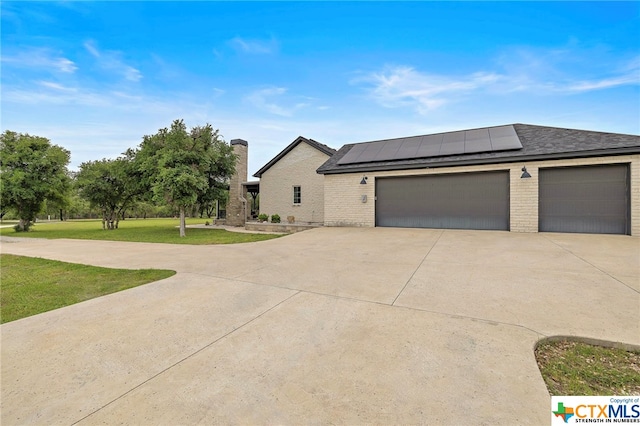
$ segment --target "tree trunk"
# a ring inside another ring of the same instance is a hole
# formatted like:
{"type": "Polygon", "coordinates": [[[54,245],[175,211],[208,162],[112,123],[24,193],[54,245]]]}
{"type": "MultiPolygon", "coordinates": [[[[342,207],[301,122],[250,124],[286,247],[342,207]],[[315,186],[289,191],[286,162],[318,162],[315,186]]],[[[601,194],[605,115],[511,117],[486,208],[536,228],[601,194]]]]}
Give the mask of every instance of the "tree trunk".
{"type": "Polygon", "coordinates": [[[182,205],[180,208],[180,237],[185,237],[186,235],[186,224],[185,213],[185,209],[182,205]]]}
{"type": "Polygon", "coordinates": [[[64,221],[63,213],[63,209],[61,208],[59,209],[60,217],[60,221],[64,221]]]}

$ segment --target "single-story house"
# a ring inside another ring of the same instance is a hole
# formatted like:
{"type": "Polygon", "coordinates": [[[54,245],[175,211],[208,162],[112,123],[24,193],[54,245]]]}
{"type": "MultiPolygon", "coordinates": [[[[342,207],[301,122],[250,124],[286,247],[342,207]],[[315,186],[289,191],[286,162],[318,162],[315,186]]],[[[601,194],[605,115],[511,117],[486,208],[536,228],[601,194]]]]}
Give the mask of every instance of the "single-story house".
{"type": "Polygon", "coordinates": [[[267,211],[277,208],[270,200],[277,192],[277,204],[286,199],[295,215],[295,201],[291,202],[296,182],[313,181],[315,221],[323,217],[325,226],[376,226],[507,230],[517,232],[567,232],[623,234],[640,236],[640,136],[519,124],[507,125],[345,145],[332,155],[330,150],[318,148],[307,140],[296,141],[255,175],[268,179],[261,188],[261,201],[267,211]],[[298,146],[300,152],[319,152],[313,158],[319,160],[321,156],[330,156],[316,170],[324,179],[317,180],[304,170],[314,162],[296,164],[298,146]],[[324,205],[318,202],[322,182],[324,186],[324,205]]]}
{"type": "Polygon", "coordinates": [[[284,223],[289,215],[294,217],[296,223],[324,223],[324,179],[323,175],[316,173],[316,169],[326,162],[331,156],[335,154],[336,150],[316,141],[299,136],[283,150],[252,176],[260,178],[259,186],[260,198],[260,213],[269,215],[278,214],[284,223]]]}

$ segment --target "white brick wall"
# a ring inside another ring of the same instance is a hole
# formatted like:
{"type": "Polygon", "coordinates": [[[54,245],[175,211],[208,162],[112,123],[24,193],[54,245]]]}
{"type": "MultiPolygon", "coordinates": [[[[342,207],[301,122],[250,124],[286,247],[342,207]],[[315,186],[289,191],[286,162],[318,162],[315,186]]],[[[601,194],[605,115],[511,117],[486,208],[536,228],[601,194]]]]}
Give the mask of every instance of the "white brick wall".
{"type": "Polygon", "coordinates": [[[282,222],[286,224],[287,216],[294,216],[296,222],[323,223],[324,219],[324,176],[316,173],[316,169],[330,157],[305,143],[301,142],[262,175],[260,182],[260,213],[271,215],[276,214],[280,215],[282,222]],[[301,202],[298,206],[293,203],[293,186],[301,186],[301,202]]]}
{"type": "Polygon", "coordinates": [[[375,181],[376,177],[419,175],[506,170],[510,170],[510,227],[512,232],[538,232],[538,170],[542,167],[556,167],[627,163],[631,163],[631,234],[640,237],[640,155],[627,155],[623,156],[547,161],[523,162],[489,165],[439,168],[384,172],[325,175],[325,226],[375,226],[375,181]],[[528,179],[520,179],[524,165],[532,177],[528,179]],[[367,185],[359,185],[363,175],[368,177],[367,185]],[[362,195],[367,195],[367,202],[362,204],[362,195]]]}

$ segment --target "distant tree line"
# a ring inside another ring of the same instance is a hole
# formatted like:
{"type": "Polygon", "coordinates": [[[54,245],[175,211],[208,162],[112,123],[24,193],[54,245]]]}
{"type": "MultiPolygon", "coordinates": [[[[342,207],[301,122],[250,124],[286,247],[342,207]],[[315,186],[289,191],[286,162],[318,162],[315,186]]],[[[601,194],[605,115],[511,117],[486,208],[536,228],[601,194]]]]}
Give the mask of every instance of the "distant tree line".
{"type": "Polygon", "coordinates": [[[62,219],[69,218],[101,218],[104,230],[115,230],[125,217],[155,217],[180,216],[180,235],[185,236],[185,217],[197,215],[211,217],[216,201],[225,205],[228,197],[228,182],[235,169],[236,156],[231,148],[209,124],[188,129],[182,120],[175,120],[170,127],[161,129],[155,135],[146,135],[138,147],[129,149],[117,158],[83,162],[76,173],[67,169],[70,159],[70,152],[42,137],[8,131],[0,134],[0,214],[14,217],[20,220],[15,230],[27,232],[39,214],[62,219]]]}

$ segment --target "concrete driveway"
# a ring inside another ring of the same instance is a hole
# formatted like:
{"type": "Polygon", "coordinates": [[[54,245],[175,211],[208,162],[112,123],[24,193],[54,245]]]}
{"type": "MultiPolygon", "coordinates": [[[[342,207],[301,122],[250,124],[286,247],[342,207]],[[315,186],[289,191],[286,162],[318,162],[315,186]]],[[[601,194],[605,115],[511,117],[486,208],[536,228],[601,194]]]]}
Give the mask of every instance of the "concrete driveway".
{"type": "Polygon", "coordinates": [[[544,336],[571,335],[640,345],[640,239],[622,236],[562,234],[520,234],[503,232],[372,228],[320,228],[265,242],[227,246],[195,246],[67,240],[2,240],[2,252],[111,267],[175,269],[179,273],[168,279],[2,325],[2,424],[364,424],[414,423],[419,424],[549,424],[550,399],[535,362],[532,348],[544,336]]]}

